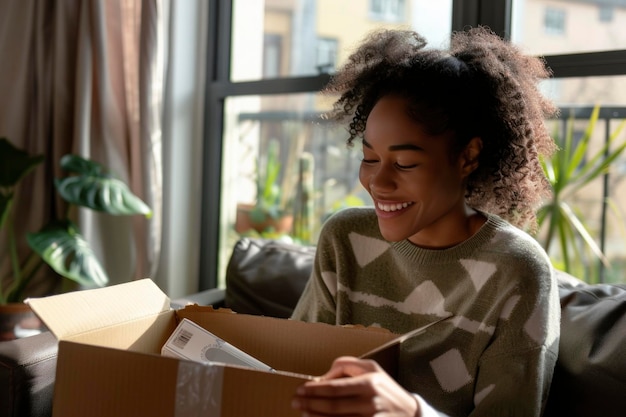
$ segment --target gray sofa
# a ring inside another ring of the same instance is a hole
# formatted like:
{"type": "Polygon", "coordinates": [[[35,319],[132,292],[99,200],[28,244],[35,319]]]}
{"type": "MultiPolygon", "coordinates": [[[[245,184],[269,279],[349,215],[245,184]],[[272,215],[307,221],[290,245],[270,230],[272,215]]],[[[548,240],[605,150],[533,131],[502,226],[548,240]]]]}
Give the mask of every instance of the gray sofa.
{"type": "MultiPolygon", "coordinates": [[[[562,309],[562,328],[560,354],[545,415],[550,417],[559,416],[614,417],[626,415],[626,290],[626,286],[602,284],[588,285],[565,273],[559,272],[559,287],[562,309]]],[[[227,288],[210,290],[172,301],[172,308],[178,308],[188,303],[230,308],[239,313],[273,316],[285,318],[289,316],[309,276],[314,256],[314,248],[297,246],[270,240],[242,238],[234,247],[227,269],[227,288]]],[[[0,416],[50,416],[56,360],[56,341],[50,332],[24,339],[0,343],[0,387],[4,387],[0,393],[0,416]]]]}

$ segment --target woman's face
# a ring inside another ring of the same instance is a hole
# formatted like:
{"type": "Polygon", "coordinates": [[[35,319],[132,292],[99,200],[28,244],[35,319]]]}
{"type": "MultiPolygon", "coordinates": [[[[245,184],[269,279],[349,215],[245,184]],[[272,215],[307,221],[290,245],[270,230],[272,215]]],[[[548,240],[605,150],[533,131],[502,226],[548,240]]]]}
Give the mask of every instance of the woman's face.
{"type": "Polygon", "coordinates": [[[418,246],[436,248],[451,246],[466,237],[458,236],[464,232],[456,230],[467,217],[464,199],[466,170],[463,155],[454,158],[450,153],[451,133],[434,136],[428,135],[421,129],[421,125],[407,115],[407,100],[399,96],[389,95],[380,99],[372,110],[367,120],[363,143],[363,159],[360,166],[359,180],[372,197],[378,218],[379,227],[384,238],[390,241],[399,241],[407,238],[418,246]]]}

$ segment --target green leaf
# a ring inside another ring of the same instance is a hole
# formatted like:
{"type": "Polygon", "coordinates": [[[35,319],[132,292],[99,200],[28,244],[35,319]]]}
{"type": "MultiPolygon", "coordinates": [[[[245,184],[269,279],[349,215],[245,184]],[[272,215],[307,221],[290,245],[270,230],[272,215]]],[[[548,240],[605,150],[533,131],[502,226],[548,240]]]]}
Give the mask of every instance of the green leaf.
{"type": "Polygon", "coordinates": [[[138,197],[131,191],[125,183],[107,173],[101,165],[74,155],[66,155],[61,159],[61,164],[64,169],[79,174],[55,180],[55,185],[59,193],[67,202],[113,215],[126,215],[143,214],[150,218],[152,210],[138,197]]]}
{"type": "Polygon", "coordinates": [[[69,154],[63,156],[60,160],[61,168],[66,171],[87,176],[98,176],[105,175],[107,171],[101,164],[81,157],[77,155],[69,154]]]}
{"type": "MultiPolygon", "coordinates": [[[[600,110],[600,106],[595,106],[593,109],[584,133],[575,150],[571,156],[567,155],[570,159],[570,168],[572,173],[580,168],[580,166],[588,151],[590,142],[598,120],[600,110]]],[[[588,163],[582,168],[583,172],[588,163]]],[[[569,120],[572,125],[574,120],[569,120]]]]}
{"type": "Polygon", "coordinates": [[[602,261],[605,266],[609,265],[608,259],[606,258],[601,249],[597,244],[587,229],[583,222],[573,211],[567,204],[563,203],[562,206],[562,210],[571,226],[572,231],[571,236],[574,237],[574,231],[580,236],[598,259],[602,261]]]}
{"type": "Polygon", "coordinates": [[[276,182],[278,179],[282,167],[279,159],[280,151],[280,147],[279,143],[275,138],[269,141],[268,150],[264,179],[261,175],[259,178],[261,190],[260,195],[266,208],[279,204],[281,191],[280,188],[276,182]]]}
{"type": "Polygon", "coordinates": [[[38,165],[42,163],[44,159],[43,155],[31,156],[26,152],[17,148],[13,145],[5,138],[0,138],[0,187],[13,187],[26,175],[30,172],[38,165]]]}
{"type": "Polygon", "coordinates": [[[27,240],[30,247],[48,264],[59,274],[84,286],[93,287],[102,287],[108,283],[108,277],[94,253],[87,242],[80,233],[77,226],[69,220],[62,222],[57,222],[43,228],[40,232],[27,234],[27,240]]]}

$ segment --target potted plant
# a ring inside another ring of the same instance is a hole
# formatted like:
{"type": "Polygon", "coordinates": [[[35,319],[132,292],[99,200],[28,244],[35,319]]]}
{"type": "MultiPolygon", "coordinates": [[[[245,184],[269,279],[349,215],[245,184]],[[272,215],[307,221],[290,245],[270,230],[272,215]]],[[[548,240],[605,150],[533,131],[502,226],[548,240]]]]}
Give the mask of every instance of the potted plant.
{"type": "Polygon", "coordinates": [[[38,231],[21,236],[16,236],[14,226],[16,213],[12,210],[15,194],[22,179],[34,170],[44,159],[42,155],[32,156],[17,148],[5,138],[0,138],[0,232],[5,235],[8,252],[0,257],[0,263],[10,263],[9,275],[0,277],[0,307],[11,311],[28,309],[23,300],[27,297],[26,288],[43,264],[49,265],[57,274],[84,287],[101,287],[107,285],[108,277],[102,266],[77,226],[70,218],[70,208],[79,206],[114,215],[129,215],[142,214],[149,217],[152,211],[145,203],[130,191],[126,184],[113,176],[100,164],[74,155],[66,155],[60,159],[61,169],[72,174],[66,177],[54,179],[54,185],[59,195],[69,204],[68,211],[65,215],[51,221],[38,231]],[[18,250],[20,239],[25,239],[31,252],[25,256],[19,257],[18,250]]]}
{"type": "Polygon", "coordinates": [[[582,137],[576,141],[574,137],[574,117],[568,117],[564,135],[554,134],[559,149],[548,159],[542,160],[542,166],[552,188],[552,195],[550,200],[544,202],[537,212],[537,218],[540,233],[537,238],[547,252],[558,256],[552,257],[558,267],[577,276],[583,276],[582,265],[585,259],[596,259],[608,267],[608,262],[604,253],[594,239],[585,221],[577,207],[572,204],[572,198],[584,187],[609,172],[613,162],[625,152],[626,142],[616,143],[620,133],[626,125],[626,120],[621,121],[603,146],[594,153],[589,155],[592,135],[599,117],[600,107],[596,105],[593,109],[582,137]]]}
{"type": "Polygon", "coordinates": [[[254,205],[239,204],[237,208],[237,215],[235,230],[241,234],[255,233],[267,237],[275,237],[290,231],[293,223],[293,215],[290,211],[291,201],[285,185],[281,182],[282,168],[280,157],[280,146],[278,140],[272,138],[269,142],[266,160],[257,162],[256,177],[256,188],[257,196],[254,205]]]}

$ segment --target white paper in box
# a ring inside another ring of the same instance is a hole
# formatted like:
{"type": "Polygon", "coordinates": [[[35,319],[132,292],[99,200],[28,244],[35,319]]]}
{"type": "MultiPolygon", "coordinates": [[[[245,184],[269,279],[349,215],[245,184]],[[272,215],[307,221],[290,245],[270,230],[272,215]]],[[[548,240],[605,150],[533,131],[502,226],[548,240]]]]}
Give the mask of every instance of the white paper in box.
{"type": "Polygon", "coordinates": [[[210,363],[215,362],[250,367],[256,369],[268,371],[274,370],[269,366],[225,341],[188,319],[183,318],[162,348],[161,355],[172,357],[186,359],[198,362],[210,363]]]}

